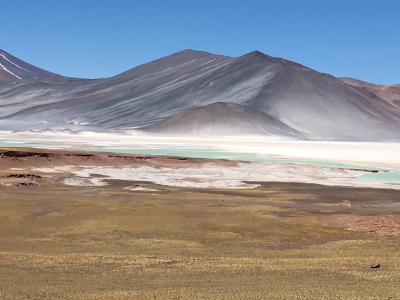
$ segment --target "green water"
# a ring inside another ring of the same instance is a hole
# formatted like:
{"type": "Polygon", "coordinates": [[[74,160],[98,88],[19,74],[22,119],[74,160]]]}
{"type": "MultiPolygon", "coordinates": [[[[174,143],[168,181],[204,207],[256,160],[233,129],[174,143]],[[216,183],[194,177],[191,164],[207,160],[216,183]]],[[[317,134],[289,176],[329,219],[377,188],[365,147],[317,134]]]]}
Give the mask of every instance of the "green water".
{"type": "Polygon", "coordinates": [[[270,157],[255,153],[246,153],[232,152],[214,149],[203,149],[181,148],[144,148],[138,149],[114,147],[104,147],[96,149],[98,150],[108,152],[134,154],[155,155],[178,156],[196,158],[219,159],[250,161],[262,162],[278,164],[295,164],[312,165],[316,166],[338,168],[360,170],[380,170],[380,169],[372,167],[350,164],[326,161],[305,159],[293,159],[270,157]]]}
{"type": "Polygon", "coordinates": [[[71,148],[70,146],[65,143],[51,143],[47,144],[44,142],[38,141],[22,142],[18,141],[0,140],[0,147],[24,148],[32,148],[53,149],[60,149],[71,148]]]}
{"type": "Polygon", "coordinates": [[[396,170],[388,170],[359,165],[336,162],[318,160],[304,159],[292,159],[268,156],[255,153],[248,153],[232,152],[209,148],[188,148],[164,145],[145,145],[149,148],[130,148],[103,146],[94,146],[82,144],[75,144],[71,145],[66,142],[54,141],[30,141],[25,142],[5,140],[0,140],[0,147],[19,147],[71,149],[73,150],[107,152],[133,154],[152,155],[180,156],[194,158],[220,159],[261,162],[273,164],[288,164],[309,165],[323,167],[337,168],[357,170],[377,170],[377,173],[366,173],[360,176],[360,179],[373,182],[396,183],[400,183],[400,171],[396,170]]]}
{"type": "Polygon", "coordinates": [[[69,145],[65,142],[58,142],[35,141],[25,142],[5,140],[0,140],[0,146],[7,147],[21,147],[44,148],[56,148],[88,151],[107,152],[132,154],[155,155],[178,156],[194,158],[219,159],[250,161],[262,162],[274,164],[295,164],[310,165],[324,167],[341,168],[359,170],[378,170],[378,169],[365,166],[343,163],[319,160],[301,159],[291,159],[267,156],[255,153],[232,152],[209,148],[185,148],[173,146],[161,145],[152,145],[148,148],[132,148],[95,146],[80,144],[69,145]]]}
{"type": "Polygon", "coordinates": [[[163,148],[140,148],[134,149],[130,148],[108,147],[104,147],[97,149],[101,151],[120,153],[134,154],[151,155],[155,155],[178,156],[196,158],[219,159],[237,160],[250,161],[262,161],[263,157],[255,153],[245,153],[231,152],[213,149],[204,148],[202,149],[182,148],[170,147],[165,147],[163,148]]]}
{"type": "Polygon", "coordinates": [[[360,178],[363,180],[373,182],[380,182],[396,184],[400,184],[400,171],[387,171],[385,172],[373,173],[369,173],[363,174],[360,178]]]}
{"type": "Polygon", "coordinates": [[[0,147],[34,147],[35,145],[36,144],[31,144],[23,142],[8,141],[0,140],[0,147]]]}

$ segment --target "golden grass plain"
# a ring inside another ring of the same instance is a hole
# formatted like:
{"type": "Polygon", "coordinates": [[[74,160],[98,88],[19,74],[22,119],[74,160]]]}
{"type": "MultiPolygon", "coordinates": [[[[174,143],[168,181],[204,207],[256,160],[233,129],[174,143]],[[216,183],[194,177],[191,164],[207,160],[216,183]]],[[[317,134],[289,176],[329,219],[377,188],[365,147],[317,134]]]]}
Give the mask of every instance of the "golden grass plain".
{"type": "Polygon", "coordinates": [[[72,187],[58,184],[56,179],[44,178],[39,186],[15,188],[0,187],[0,294],[2,299],[400,299],[400,245],[398,236],[388,236],[330,226],[324,220],[336,215],[387,216],[399,222],[397,203],[400,191],[330,187],[315,185],[282,183],[266,184],[256,189],[235,191],[173,188],[144,183],[145,186],[163,190],[159,192],[138,192],[122,190],[120,181],[111,181],[111,185],[102,187],[72,187]],[[345,198],[354,204],[350,207],[343,207],[337,204],[345,198]],[[378,261],[382,266],[377,270],[371,269],[369,265],[378,261]]]}

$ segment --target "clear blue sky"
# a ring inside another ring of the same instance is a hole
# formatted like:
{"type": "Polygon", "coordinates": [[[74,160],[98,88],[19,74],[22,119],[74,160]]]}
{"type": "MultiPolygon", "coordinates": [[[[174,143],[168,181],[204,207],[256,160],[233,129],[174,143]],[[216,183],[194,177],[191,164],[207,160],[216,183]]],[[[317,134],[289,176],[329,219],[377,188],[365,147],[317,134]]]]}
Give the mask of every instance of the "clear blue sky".
{"type": "Polygon", "coordinates": [[[400,1],[396,0],[215,0],[39,0],[0,0],[0,48],[33,64],[64,75],[93,78],[113,75],[154,59],[188,48],[235,56],[254,50],[259,50],[268,54],[293,60],[318,70],[338,76],[349,76],[380,83],[400,83],[400,1]]]}

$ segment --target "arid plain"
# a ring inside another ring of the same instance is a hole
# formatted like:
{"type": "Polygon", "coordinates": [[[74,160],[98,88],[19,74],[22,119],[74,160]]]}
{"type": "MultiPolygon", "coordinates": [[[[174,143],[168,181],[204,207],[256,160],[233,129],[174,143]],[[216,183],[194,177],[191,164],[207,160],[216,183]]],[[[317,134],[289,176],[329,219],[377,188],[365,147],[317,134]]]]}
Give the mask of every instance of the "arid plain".
{"type": "MultiPolygon", "coordinates": [[[[223,168],[235,168],[238,162],[231,161],[100,153],[76,152],[8,148],[0,150],[0,294],[2,299],[264,299],[396,299],[400,297],[400,254],[400,190],[329,186],[303,183],[249,182],[239,188],[197,188],[185,186],[162,185],[149,181],[133,181],[108,178],[101,174],[90,174],[90,179],[82,177],[82,181],[67,181],[77,176],[70,173],[72,167],[95,167],[134,168],[145,167],[158,169],[173,168],[177,171],[211,164],[223,168]],[[380,268],[370,268],[374,264],[379,264],[380,268]]],[[[184,178],[195,183],[198,178],[184,178]]]]}

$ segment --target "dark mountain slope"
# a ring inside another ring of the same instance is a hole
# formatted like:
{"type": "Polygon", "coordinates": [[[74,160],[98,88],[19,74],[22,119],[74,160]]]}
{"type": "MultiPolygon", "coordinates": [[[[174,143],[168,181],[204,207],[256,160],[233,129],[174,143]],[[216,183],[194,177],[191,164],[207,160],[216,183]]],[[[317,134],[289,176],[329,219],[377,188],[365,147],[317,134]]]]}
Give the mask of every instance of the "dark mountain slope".
{"type": "Polygon", "coordinates": [[[0,80],[49,80],[62,79],[66,77],[41,69],[23,61],[0,49],[0,80]]]}

